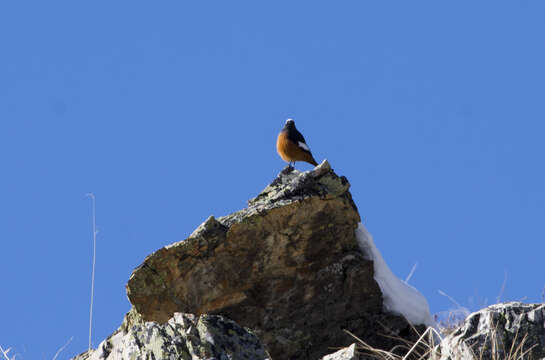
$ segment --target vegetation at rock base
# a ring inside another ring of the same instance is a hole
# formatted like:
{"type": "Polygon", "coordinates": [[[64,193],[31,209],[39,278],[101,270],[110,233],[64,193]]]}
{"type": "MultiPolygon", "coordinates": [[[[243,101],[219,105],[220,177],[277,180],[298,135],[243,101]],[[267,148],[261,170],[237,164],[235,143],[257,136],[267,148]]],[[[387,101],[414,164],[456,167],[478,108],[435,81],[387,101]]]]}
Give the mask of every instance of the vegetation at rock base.
{"type": "MultiPolygon", "coordinates": [[[[461,359],[457,357],[453,358],[441,353],[441,344],[437,339],[443,339],[462,327],[463,324],[457,319],[457,324],[444,324],[448,326],[439,329],[439,331],[431,327],[429,327],[422,333],[417,341],[412,343],[401,338],[397,339],[406,343],[401,346],[397,346],[389,350],[375,348],[353,334],[348,332],[356,341],[356,354],[358,354],[360,360],[366,359],[385,360],[442,360],[461,359]]],[[[527,333],[522,334],[517,330],[510,342],[505,336],[500,336],[499,325],[487,334],[487,343],[479,349],[471,350],[471,354],[461,357],[464,360],[536,360],[541,359],[541,356],[535,357],[532,352],[539,345],[536,341],[531,341],[531,336],[527,333]]]]}

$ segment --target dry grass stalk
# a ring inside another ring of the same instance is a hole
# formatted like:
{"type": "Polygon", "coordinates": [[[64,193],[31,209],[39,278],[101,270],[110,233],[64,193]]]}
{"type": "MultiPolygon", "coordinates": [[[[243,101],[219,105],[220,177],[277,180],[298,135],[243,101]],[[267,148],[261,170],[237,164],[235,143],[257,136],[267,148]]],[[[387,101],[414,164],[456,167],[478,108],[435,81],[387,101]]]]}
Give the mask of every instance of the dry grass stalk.
{"type": "MultiPolygon", "coordinates": [[[[419,360],[438,360],[441,356],[440,350],[436,343],[435,339],[441,339],[441,335],[435,328],[429,327],[420,335],[417,341],[413,343],[401,338],[384,335],[390,338],[394,338],[405,343],[405,346],[401,345],[397,345],[389,351],[375,348],[347,330],[343,330],[358,341],[357,352],[379,360],[406,360],[410,359],[419,360]],[[395,353],[401,348],[408,350],[402,355],[395,353]]],[[[520,341],[516,346],[519,335],[517,331],[508,352],[506,350],[504,341],[498,337],[498,332],[495,328],[485,339],[485,343],[489,342],[488,336],[490,336],[490,343],[491,347],[490,358],[493,360],[529,360],[532,349],[537,346],[537,343],[525,349],[528,338],[525,334],[520,341]]],[[[472,360],[479,360],[488,359],[485,345],[480,350],[478,356],[470,349],[472,353],[472,360]]]]}
{"type": "Polygon", "coordinates": [[[405,346],[401,345],[396,346],[389,351],[375,348],[365,342],[349,331],[347,330],[343,330],[358,341],[358,353],[363,353],[374,358],[382,360],[405,360],[412,359],[421,360],[438,359],[438,356],[435,344],[435,337],[441,338],[441,336],[437,330],[429,326],[419,337],[417,341],[413,343],[408,342],[407,340],[399,337],[385,336],[390,338],[394,338],[406,344],[405,346]],[[402,355],[394,353],[401,348],[408,350],[402,355]]]}

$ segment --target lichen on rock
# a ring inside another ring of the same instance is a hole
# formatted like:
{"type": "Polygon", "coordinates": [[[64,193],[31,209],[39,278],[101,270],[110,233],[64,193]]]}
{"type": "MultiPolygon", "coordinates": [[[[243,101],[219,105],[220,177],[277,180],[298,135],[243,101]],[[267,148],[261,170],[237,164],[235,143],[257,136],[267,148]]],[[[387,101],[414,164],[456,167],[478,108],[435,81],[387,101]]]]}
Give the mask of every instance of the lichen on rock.
{"type": "Polygon", "coordinates": [[[241,327],[233,321],[217,315],[206,315],[196,316],[191,314],[175,313],[173,317],[163,324],[152,322],[145,322],[133,309],[126,316],[120,328],[100,344],[97,349],[86,352],[77,356],[73,360],[121,360],[157,359],[174,360],[214,359],[266,360],[270,359],[259,339],[249,330],[241,327]]]}
{"type": "Polygon", "coordinates": [[[519,302],[495,304],[469,315],[460,327],[447,336],[441,343],[441,360],[454,360],[477,359],[484,360],[507,359],[545,359],[545,304],[526,304],[519,302]]]}

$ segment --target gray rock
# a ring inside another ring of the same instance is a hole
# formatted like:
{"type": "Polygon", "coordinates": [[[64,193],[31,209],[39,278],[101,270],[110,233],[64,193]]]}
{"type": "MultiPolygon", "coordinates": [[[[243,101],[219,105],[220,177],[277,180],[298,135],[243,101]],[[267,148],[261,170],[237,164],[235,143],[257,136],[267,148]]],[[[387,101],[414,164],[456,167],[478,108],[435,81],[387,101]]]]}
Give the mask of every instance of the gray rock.
{"type": "Polygon", "coordinates": [[[320,360],[358,360],[359,357],[356,353],[356,345],[354,342],[353,344],[346,348],[340,350],[334,353],[325,356],[320,360]]]}
{"type": "Polygon", "coordinates": [[[545,304],[525,304],[518,302],[509,303],[495,304],[472,314],[467,317],[462,326],[446,337],[441,343],[441,360],[458,360],[477,359],[481,360],[518,359],[545,359],[545,304]]]}
{"type": "Polygon", "coordinates": [[[155,322],[144,322],[135,311],[131,310],[126,316],[124,321],[120,328],[100,344],[96,350],[92,350],[76,356],[73,360],[138,360],[142,359],[183,360],[207,359],[212,360],[261,360],[270,359],[258,338],[250,331],[241,327],[234,322],[221,316],[213,315],[196,316],[189,314],[175,313],[173,317],[163,324],[159,324],[155,322]]]}

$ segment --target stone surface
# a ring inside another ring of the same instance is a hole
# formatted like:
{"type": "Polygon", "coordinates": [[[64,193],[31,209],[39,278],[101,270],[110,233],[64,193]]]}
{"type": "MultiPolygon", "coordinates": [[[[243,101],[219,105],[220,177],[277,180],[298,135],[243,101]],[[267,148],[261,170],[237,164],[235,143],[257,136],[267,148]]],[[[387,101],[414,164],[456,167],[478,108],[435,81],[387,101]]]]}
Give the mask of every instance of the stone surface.
{"type": "Polygon", "coordinates": [[[518,302],[510,303],[496,304],[472,314],[467,317],[462,326],[446,337],[441,343],[441,360],[453,360],[480,359],[484,360],[501,359],[545,359],[545,304],[525,304],[518,302]],[[528,350],[525,356],[508,356],[516,354],[520,355],[528,350]]]}
{"type": "Polygon", "coordinates": [[[254,334],[238,325],[234,322],[221,316],[211,315],[203,315],[199,317],[189,314],[175,313],[173,317],[163,324],[159,324],[155,322],[144,322],[137,313],[131,310],[126,316],[120,328],[100,344],[97,349],[79,355],[73,360],[130,360],[149,359],[182,360],[208,359],[221,360],[260,360],[270,359],[260,341],[254,334]]]}
{"type": "Polygon", "coordinates": [[[255,198],[250,200],[247,208],[221,218],[210,217],[185,240],[165,247],[150,255],[132,274],[127,285],[127,294],[134,307],[145,320],[165,322],[176,312],[200,314],[221,314],[255,331],[275,359],[317,359],[330,352],[330,347],[337,348],[350,345],[354,340],[341,330],[347,329],[373,346],[389,349],[398,343],[385,335],[406,337],[414,340],[414,334],[404,318],[383,311],[382,295],[373,277],[373,265],[359,249],[355,236],[355,230],[361,219],[348,190],[350,186],[346,178],[337,176],[326,161],[313,170],[304,173],[287,168],[255,198]]]}
{"type": "Polygon", "coordinates": [[[354,342],[353,344],[346,348],[340,350],[334,353],[325,356],[320,360],[358,360],[359,358],[357,354],[356,353],[356,345],[354,342]]]}

